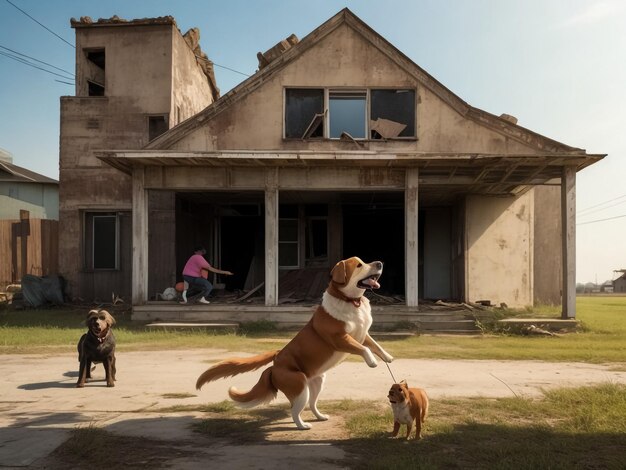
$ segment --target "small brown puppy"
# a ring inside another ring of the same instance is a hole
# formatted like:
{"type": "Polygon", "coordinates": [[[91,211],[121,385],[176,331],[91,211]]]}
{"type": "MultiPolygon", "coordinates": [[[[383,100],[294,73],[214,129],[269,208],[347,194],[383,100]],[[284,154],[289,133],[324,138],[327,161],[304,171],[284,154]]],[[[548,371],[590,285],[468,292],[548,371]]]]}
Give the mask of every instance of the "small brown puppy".
{"type": "Polygon", "coordinates": [[[401,424],[406,424],[407,428],[406,439],[409,440],[414,420],[416,425],[415,439],[420,439],[422,426],[428,413],[429,403],[426,393],[422,388],[409,388],[405,380],[399,383],[393,384],[389,391],[388,398],[392,407],[394,418],[394,425],[392,437],[397,437],[401,424]]]}
{"type": "Polygon", "coordinates": [[[115,348],[116,342],[112,330],[115,320],[111,314],[105,310],[91,310],[88,315],[85,323],[88,328],[88,332],[83,335],[80,339],[77,347],[80,366],[77,387],[84,387],[87,378],[91,378],[91,364],[101,362],[104,366],[106,377],[106,382],[108,387],[114,387],[116,371],[115,362],[115,348]]]}

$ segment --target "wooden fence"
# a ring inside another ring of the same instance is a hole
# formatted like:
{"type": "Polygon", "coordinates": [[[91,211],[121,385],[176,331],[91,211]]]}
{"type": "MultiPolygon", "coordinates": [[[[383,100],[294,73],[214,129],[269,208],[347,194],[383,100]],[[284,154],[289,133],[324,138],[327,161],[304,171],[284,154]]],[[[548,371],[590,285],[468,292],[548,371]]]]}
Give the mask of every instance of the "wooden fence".
{"type": "Polygon", "coordinates": [[[29,274],[40,276],[58,274],[58,221],[43,219],[29,219],[27,212],[20,220],[0,220],[0,290],[4,290],[7,284],[20,283],[22,275],[29,274]]]}

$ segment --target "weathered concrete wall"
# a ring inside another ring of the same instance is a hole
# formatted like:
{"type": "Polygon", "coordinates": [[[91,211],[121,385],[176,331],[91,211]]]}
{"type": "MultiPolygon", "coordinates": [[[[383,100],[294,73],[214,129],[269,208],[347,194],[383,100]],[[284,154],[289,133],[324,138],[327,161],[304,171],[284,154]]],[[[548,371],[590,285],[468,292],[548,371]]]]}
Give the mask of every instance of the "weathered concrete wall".
{"type": "Polygon", "coordinates": [[[132,206],[131,180],[129,176],[104,164],[94,156],[93,151],[101,149],[139,149],[147,144],[149,138],[148,115],[167,115],[171,126],[180,107],[182,115],[197,113],[213,100],[209,83],[177,28],[172,25],[125,25],[76,27],[76,97],[61,97],[59,266],[61,274],[67,279],[69,295],[90,299],[96,297],[109,299],[112,292],[129,297],[131,270],[130,257],[132,245],[129,212],[132,206]],[[84,268],[83,216],[86,211],[116,211],[125,214],[120,232],[120,269],[106,272],[86,272],[84,268]],[[106,57],[105,78],[105,97],[89,96],[86,80],[93,67],[86,58],[85,49],[104,49],[106,57]],[[173,98],[173,85],[183,88],[177,93],[185,93],[186,97],[173,98]]]}
{"type": "Polygon", "coordinates": [[[561,212],[561,186],[538,186],[533,189],[534,197],[534,275],[534,299],[535,305],[545,304],[552,305],[560,305],[561,301],[562,271],[561,212]]]}
{"type": "Polygon", "coordinates": [[[85,57],[85,49],[105,49],[106,59],[105,82],[105,96],[124,98],[125,106],[142,108],[145,113],[169,113],[172,84],[171,74],[172,64],[172,36],[176,28],[171,25],[156,25],[154,26],[138,26],[82,27],[76,29],[76,96],[88,96],[86,81],[91,63],[85,57]]]}
{"type": "Polygon", "coordinates": [[[533,242],[534,208],[532,191],[517,198],[494,198],[479,196],[468,196],[466,202],[466,246],[467,256],[466,297],[468,301],[488,300],[496,304],[503,302],[509,306],[518,308],[533,305],[533,242]]]}
{"type": "Polygon", "coordinates": [[[355,150],[354,143],[348,141],[328,140],[301,141],[297,139],[283,140],[283,95],[285,87],[341,87],[362,88],[381,87],[417,89],[417,139],[406,141],[376,141],[364,142],[363,150],[409,150],[443,152],[534,153],[530,148],[465,118],[419,83],[415,78],[348,26],[343,25],[322,40],[314,47],[307,50],[256,89],[217,115],[203,126],[174,145],[173,149],[202,151],[206,150],[251,149],[355,150]]]}
{"type": "Polygon", "coordinates": [[[213,102],[213,97],[208,91],[208,84],[207,79],[197,62],[196,57],[181,35],[178,32],[172,36],[172,60],[174,65],[172,69],[172,99],[170,117],[170,128],[189,118],[208,106],[213,102]]]}

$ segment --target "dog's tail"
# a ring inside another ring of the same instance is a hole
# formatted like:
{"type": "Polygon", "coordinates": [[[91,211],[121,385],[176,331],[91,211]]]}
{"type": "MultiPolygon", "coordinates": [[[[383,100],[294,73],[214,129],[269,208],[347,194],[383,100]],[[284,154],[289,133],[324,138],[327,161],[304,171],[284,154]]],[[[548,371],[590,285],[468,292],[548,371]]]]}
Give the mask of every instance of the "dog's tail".
{"type": "Polygon", "coordinates": [[[273,361],[280,350],[271,351],[248,358],[232,358],[218,363],[208,369],[198,377],[196,384],[198,391],[206,383],[220,378],[224,378],[255,370],[273,361]]]}
{"type": "Polygon", "coordinates": [[[272,382],[271,377],[273,366],[271,366],[263,372],[259,380],[250,391],[243,393],[238,391],[235,387],[231,387],[228,392],[231,399],[237,402],[239,405],[247,408],[270,402],[276,398],[277,390],[272,382]]]}

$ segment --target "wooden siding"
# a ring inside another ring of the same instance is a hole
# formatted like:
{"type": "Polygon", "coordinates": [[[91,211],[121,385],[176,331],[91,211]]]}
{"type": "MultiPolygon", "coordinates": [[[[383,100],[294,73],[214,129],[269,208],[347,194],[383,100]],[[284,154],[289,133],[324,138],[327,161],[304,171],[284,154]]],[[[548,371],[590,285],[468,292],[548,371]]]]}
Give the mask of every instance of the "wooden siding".
{"type": "Polygon", "coordinates": [[[0,220],[0,287],[4,288],[7,284],[18,283],[25,274],[30,274],[38,276],[45,276],[58,273],[58,221],[46,219],[25,219],[23,220],[0,220]]]}

